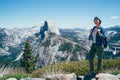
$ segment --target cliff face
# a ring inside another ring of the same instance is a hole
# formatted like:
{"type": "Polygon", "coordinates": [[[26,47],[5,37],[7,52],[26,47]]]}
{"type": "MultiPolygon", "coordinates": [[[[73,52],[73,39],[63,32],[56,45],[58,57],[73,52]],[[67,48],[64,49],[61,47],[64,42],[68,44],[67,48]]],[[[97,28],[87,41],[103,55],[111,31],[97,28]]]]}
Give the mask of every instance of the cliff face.
{"type": "Polygon", "coordinates": [[[46,20],[44,24],[40,29],[41,40],[43,40],[45,36],[45,31],[48,31],[48,24],[46,20]]]}
{"type": "Polygon", "coordinates": [[[36,37],[37,36],[32,37],[29,39],[31,42],[35,56],[36,55],[38,59],[37,67],[45,66],[51,64],[64,61],[65,62],[74,61],[78,61],[85,60],[86,55],[87,51],[86,49],[79,44],[77,44],[77,43],[62,37],[60,34],[59,29],[55,28],[52,27],[52,28],[48,25],[50,24],[45,21],[44,25],[40,28],[40,32],[37,34],[40,34],[36,37]],[[50,29],[55,29],[54,31],[50,29]]]}

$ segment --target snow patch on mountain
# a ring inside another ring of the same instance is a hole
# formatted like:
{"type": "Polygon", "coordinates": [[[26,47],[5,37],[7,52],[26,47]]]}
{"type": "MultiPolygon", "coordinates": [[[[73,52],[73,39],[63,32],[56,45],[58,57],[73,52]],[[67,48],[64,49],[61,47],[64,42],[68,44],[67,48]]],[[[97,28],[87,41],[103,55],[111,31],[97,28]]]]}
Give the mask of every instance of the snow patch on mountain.
{"type": "Polygon", "coordinates": [[[115,35],[117,32],[113,30],[109,30],[111,31],[107,31],[107,34],[111,36],[115,35]]]}
{"type": "Polygon", "coordinates": [[[10,53],[5,50],[1,48],[0,49],[0,56],[10,55],[12,53],[10,53]]]}

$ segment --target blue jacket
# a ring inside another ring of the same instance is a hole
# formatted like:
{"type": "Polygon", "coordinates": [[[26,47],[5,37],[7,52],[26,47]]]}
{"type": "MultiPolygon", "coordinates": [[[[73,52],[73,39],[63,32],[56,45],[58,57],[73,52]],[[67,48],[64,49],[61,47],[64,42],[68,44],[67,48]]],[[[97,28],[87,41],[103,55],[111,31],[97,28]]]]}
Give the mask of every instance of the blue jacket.
{"type": "MultiPolygon", "coordinates": [[[[100,25],[98,29],[100,29],[101,34],[100,36],[97,32],[96,37],[96,46],[102,46],[106,36],[106,32],[105,29],[103,29],[100,25]]],[[[89,40],[92,40],[93,42],[93,35],[91,33],[89,36],[89,40]]],[[[95,26],[94,26],[92,30],[96,29],[95,28],[95,26]]]]}

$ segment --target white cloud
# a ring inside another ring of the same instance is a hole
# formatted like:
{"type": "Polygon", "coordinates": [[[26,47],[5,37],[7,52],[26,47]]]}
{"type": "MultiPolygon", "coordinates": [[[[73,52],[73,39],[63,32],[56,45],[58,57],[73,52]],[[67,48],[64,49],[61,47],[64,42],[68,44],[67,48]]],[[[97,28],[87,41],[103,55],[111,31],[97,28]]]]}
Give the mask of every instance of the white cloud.
{"type": "Polygon", "coordinates": [[[111,16],[110,19],[116,19],[120,18],[119,16],[111,16]]]}

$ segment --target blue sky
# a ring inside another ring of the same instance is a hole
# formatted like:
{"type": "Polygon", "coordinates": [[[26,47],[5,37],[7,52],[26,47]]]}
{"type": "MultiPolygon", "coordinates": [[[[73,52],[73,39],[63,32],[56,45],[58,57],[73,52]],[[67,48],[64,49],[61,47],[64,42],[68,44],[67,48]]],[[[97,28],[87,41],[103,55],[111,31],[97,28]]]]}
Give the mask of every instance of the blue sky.
{"type": "Polygon", "coordinates": [[[95,25],[93,23],[93,19],[96,15],[97,16],[102,20],[102,26],[107,27],[116,25],[120,25],[120,0],[0,0],[0,27],[12,28],[17,27],[29,27],[37,25],[40,25],[40,22],[45,20],[54,21],[57,25],[59,27],[66,28],[72,28],[76,27],[85,28],[89,28],[95,25]]]}

